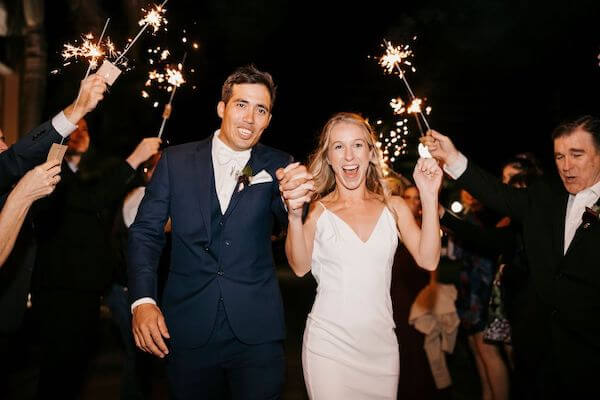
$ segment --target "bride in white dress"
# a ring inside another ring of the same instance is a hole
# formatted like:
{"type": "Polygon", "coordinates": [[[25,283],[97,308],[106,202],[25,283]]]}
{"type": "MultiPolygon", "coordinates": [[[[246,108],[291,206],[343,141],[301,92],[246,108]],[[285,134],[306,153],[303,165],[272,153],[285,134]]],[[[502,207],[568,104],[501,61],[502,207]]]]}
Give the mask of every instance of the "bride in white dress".
{"type": "MultiPolygon", "coordinates": [[[[302,360],[305,381],[309,397],[318,400],[343,399],[396,399],[399,370],[399,355],[392,314],[390,295],[391,269],[399,236],[422,269],[433,270],[437,267],[440,251],[438,196],[442,173],[434,159],[420,159],[417,163],[413,176],[420,193],[422,204],[422,228],[418,227],[411,212],[401,197],[389,196],[384,188],[374,134],[368,123],[357,114],[339,113],[330,119],[321,133],[318,150],[311,156],[309,171],[313,176],[315,197],[286,202],[289,218],[286,252],[290,265],[297,275],[302,276],[311,270],[318,284],[315,302],[307,320],[303,343],[302,360]],[[302,222],[302,204],[312,200],[306,220],[302,222]]],[[[286,182],[281,181],[284,199],[286,182]]]]}

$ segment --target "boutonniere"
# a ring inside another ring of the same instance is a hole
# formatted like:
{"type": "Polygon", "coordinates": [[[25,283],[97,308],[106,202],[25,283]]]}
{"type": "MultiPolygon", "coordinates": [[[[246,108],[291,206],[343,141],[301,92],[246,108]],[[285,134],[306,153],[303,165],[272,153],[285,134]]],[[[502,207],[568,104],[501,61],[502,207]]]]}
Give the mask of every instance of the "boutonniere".
{"type": "Polygon", "coordinates": [[[589,228],[593,222],[600,220],[600,205],[596,204],[591,207],[586,207],[585,211],[582,217],[583,227],[585,229],[589,228]]]}
{"type": "Polygon", "coordinates": [[[245,186],[248,186],[253,175],[253,171],[251,167],[247,164],[242,170],[241,172],[238,172],[237,180],[238,184],[238,192],[244,189],[245,186]]]}

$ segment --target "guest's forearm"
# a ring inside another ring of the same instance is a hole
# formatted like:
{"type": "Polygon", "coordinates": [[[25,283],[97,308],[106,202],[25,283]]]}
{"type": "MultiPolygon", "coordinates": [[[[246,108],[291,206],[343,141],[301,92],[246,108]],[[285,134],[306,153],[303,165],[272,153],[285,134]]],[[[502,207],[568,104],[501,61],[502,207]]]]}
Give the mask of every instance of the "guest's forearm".
{"type": "Polygon", "coordinates": [[[8,257],[12,250],[28,211],[31,205],[31,202],[20,198],[14,192],[9,195],[5,204],[0,214],[0,267],[2,266],[8,257]]]}

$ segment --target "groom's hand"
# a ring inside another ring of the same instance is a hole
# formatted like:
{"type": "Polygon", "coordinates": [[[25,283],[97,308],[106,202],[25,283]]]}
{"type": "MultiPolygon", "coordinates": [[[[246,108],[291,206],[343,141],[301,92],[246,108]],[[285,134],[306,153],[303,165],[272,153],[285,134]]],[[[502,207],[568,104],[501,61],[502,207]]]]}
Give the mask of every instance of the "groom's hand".
{"type": "Polygon", "coordinates": [[[311,200],[314,189],[314,184],[312,175],[307,170],[305,166],[296,162],[289,165],[276,171],[276,176],[279,181],[280,192],[286,204],[289,214],[297,214],[301,216],[303,204],[311,200]]]}
{"type": "Polygon", "coordinates": [[[136,346],[140,349],[146,352],[151,353],[163,359],[169,352],[163,338],[170,338],[165,322],[164,318],[160,310],[155,304],[145,303],[135,307],[133,311],[132,328],[136,346]]]}

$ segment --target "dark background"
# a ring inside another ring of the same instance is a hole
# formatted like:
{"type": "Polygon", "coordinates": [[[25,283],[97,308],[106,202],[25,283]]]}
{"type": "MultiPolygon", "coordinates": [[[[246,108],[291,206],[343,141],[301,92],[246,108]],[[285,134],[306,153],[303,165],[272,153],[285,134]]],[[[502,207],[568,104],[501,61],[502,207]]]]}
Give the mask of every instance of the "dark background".
{"type": "MultiPolygon", "coordinates": [[[[406,74],[415,92],[434,108],[429,120],[432,127],[452,137],[460,149],[487,168],[497,171],[502,160],[517,152],[531,151],[540,156],[548,168],[552,168],[551,130],[563,120],[586,114],[599,115],[600,68],[598,64],[600,5],[598,0],[564,1],[461,0],[449,1],[430,0],[410,2],[360,1],[355,7],[348,2],[308,2],[276,0],[192,1],[170,0],[167,6],[168,32],[146,33],[129,59],[134,68],[121,76],[90,119],[93,156],[127,155],[142,136],[156,135],[166,94],[153,96],[152,102],[140,96],[149,68],[145,51],[158,45],[169,48],[177,60],[191,47],[180,42],[183,35],[200,46],[189,55],[186,67],[195,69],[175,97],[172,117],[167,124],[166,135],[172,145],[206,137],[220,124],[215,110],[223,80],[236,66],[251,63],[272,73],[279,88],[271,125],[263,136],[262,142],[283,149],[304,161],[314,144],[316,135],[329,116],[338,111],[355,111],[373,120],[393,121],[389,99],[406,93],[399,79],[385,74],[376,61],[368,57],[382,55],[381,40],[385,38],[396,43],[408,43],[415,34],[419,38],[413,43],[417,72],[406,74]],[[154,100],[162,102],[159,108],[151,107],[154,100]]],[[[121,1],[98,1],[98,15],[69,14],[64,0],[48,1],[46,23],[50,71],[63,65],[59,55],[62,45],[89,31],[99,33],[107,16],[112,18],[108,35],[120,46],[139,29],[124,20],[121,1]]],[[[73,100],[77,81],[83,77],[87,64],[81,63],[62,68],[59,74],[49,76],[46,112],[48,117],[73,100]]],[[[409,176],[416,146],[413,142],[396,168],[409,176]]]]}

